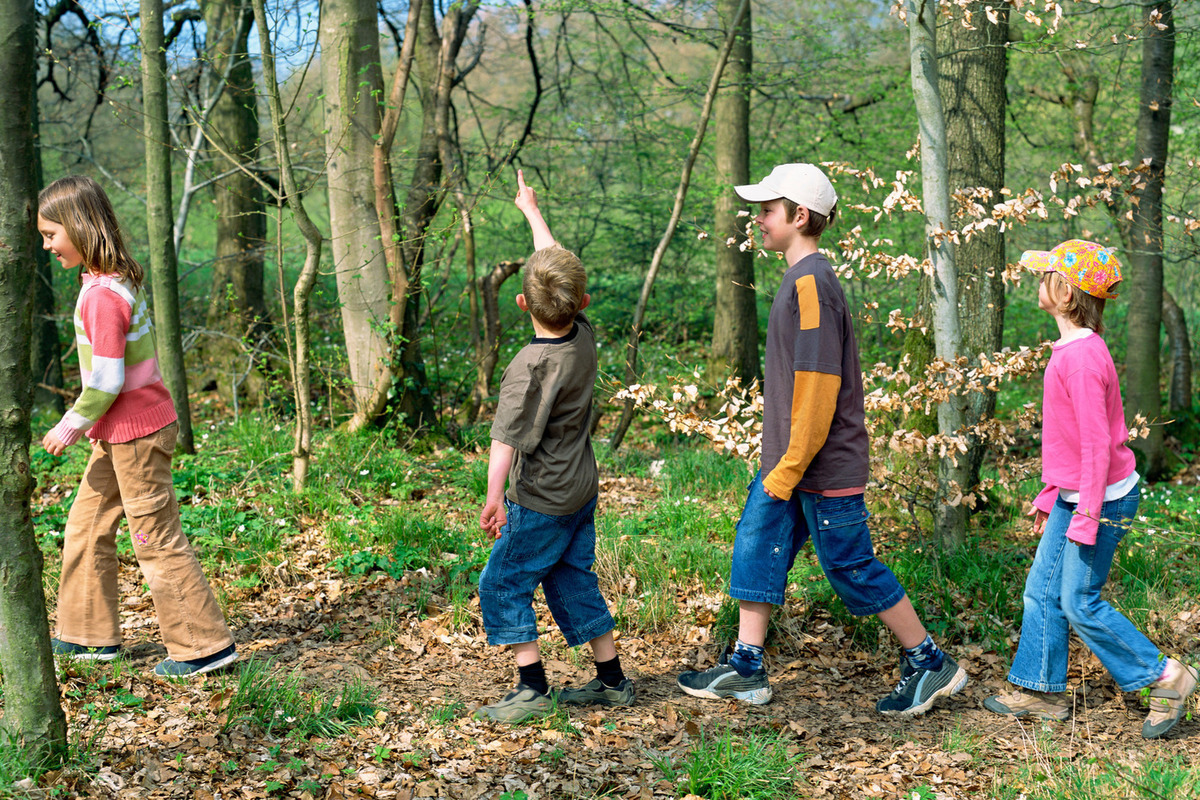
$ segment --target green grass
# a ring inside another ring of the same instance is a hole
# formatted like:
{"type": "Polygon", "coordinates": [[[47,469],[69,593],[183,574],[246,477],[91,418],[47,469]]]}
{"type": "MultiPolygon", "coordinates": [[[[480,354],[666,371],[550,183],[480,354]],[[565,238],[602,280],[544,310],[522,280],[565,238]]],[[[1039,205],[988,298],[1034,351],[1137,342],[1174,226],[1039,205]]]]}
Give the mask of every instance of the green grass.
{"type": "Polygon", "coordinates": [[[1152,753],[1137,762],[1123,761],[1099,756],[1081,757],[1040,748],[1032,756],[998,781],[992,796],[1004,800],[1153,800],[1194,800],[1200,796],[1200,765],[1193,756],[1161,757],[1152,753]]]}
{"type": "Polygon", "coordinates": [[[271,662],[252,659],[242,665],[225,711],[226,717],[222,730],[226,731],[238,725],[247,725],[267,736],[293,734],[301,737],[316,736],[328,737],[342,735],[353,726],[371,724],[378,709],[376,702],[377,691],[358,681],[345,684],[335,691],[304,690],[302,675],[297,671],[282,675],[274,674],[271,662]]]}
{"type": "Polygon", "coordinates": [[[765,729],[738,733],[729,727],[714,735],[703,731],[692,750],[681,758],[673,759],[668,756],[652,758],[653,763],[676,788],[677,796],[696,795],[713,800],[770,800],[796,797],[797,766],[801,755],[785,734],[765,729]]]}

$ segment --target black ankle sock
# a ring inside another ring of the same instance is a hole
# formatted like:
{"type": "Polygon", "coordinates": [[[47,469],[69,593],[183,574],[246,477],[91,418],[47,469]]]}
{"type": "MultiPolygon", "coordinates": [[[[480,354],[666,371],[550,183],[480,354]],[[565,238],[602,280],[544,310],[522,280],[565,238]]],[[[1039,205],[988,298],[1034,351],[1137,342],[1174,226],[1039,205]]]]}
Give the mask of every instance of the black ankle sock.
{"type": "Polygon", "coordinates": [[[595,661],[597,676],[603,685],[609,688],[615,688],[624,680],[625,676],[620,664],[619,655],[608,661],[603,662],[595,661]]]}
{"type": "Polygon", "coordinates": [[[518,665],[519,675],[519,683],[529,687],[542,694],[548,694],[548,684],[543,663],[540,660],[532,664],[525,666],[518,665]]]}

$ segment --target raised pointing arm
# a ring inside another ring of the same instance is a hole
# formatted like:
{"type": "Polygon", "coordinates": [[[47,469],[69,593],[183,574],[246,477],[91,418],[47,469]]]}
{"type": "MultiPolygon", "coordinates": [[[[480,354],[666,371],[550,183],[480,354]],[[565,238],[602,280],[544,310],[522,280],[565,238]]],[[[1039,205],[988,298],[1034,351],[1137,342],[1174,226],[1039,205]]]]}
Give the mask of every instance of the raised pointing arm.
{"type": "Polygon", "coordinates": [[[523,170],[518,170],[517,174],[518,182],[518,193],[514,201],[515,205],[523,212],[531,229],[535,250],[539,250],[549,247],[560,246],[553,236],[539,209],[535,191],[524,183],[523,170]]]}

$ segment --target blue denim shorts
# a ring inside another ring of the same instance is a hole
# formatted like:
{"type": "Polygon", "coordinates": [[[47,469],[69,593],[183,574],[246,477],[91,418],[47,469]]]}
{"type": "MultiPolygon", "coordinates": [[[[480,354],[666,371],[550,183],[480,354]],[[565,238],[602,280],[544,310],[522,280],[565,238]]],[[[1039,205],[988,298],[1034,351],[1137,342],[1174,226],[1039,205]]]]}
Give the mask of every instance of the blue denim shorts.
{"type": "Polygon", "coordinates": [[[870,517],[862,494],[831,498],[797,489],[789,500],[778,500],[765,493],[760,471],[749,487],[746,505],[737,525],[729,592],[734,599],[779,605],[784,602],[789,573],[799,550],[810,537],[824,574],[849,611],[856,616],[866,616],[890,609],[906,595],[892,572],[875,557],[867,521],[870,517]]]}
{"type": "Polygon", "coordinates": [[[506,645],[535,641],[538,637],[537,621],[533,606],[534,592],[540,583],[551,612],[569,646],[578,646],[612,630],[614,623],[598,585],[598,579],[592,568],[595,558],[595,537],[594,514],[596,502],[595,497],[579,511],[565,516],[545,515],[505,500],[507,522],[493,546],[488,562],[480,577],[479,587],[481,611],[489,644],[506,645]]]}

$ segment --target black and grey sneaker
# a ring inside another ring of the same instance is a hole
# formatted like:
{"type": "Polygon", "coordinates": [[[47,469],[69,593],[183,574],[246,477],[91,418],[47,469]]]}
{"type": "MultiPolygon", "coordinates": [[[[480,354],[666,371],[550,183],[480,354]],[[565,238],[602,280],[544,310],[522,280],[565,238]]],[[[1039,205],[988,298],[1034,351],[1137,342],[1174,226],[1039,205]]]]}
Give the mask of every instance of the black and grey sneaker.
{"type": "Polygon", "coordinates": [[[772,695],[765,668],[761,668],[747,677],[743,677],[734,667],[728,664],[729,653],[727,650],[720,658],[717,665],[705,671],[685,671],[678,676],[677,684],[685,693],[697,697],[709,699],[733,698],[757,705],[761,705],[770,702],[772,695]]]}
{"type": "Polygon", "coordinates": [[[196,660],[176,661],[167,657],[154,668],[154,673],[161,677],[189,678],[214,671],[234,662],[237,658],[236,646],[232,644],[216,653],[196,660]]]}
{"type": "Polygon", "coordinates": [[[614,688],[607,687],[598,678],[594,678],[587,684],[578,688],[563,687],[556,693],[560,704],[583,705],[595,704],[607,706],[632,706],[636,700],[636,693],[633,681],[626,677],[614,688]]]}
{"type": "Polygon", "coordinates": [[[883,715],[913,716],[922,714],[930,709],[937,699],[950,696],[962,690],[968,682],[967,673],[948,654],[944,654],[943,664],[939,670],[918,669],[913,667],[905,660],[899,685],[887,696],[878,701],[875,708],[883,715]]]}
{"type": "Polygon", "coordinates": [[[56,638],[51,638],[52,655],[66,657],[73,660],[84,661],[88,660],[109,661],[116,659],[121,651],[119,645],[92,647],[64,641],[56,638]]]}
{"type": "Polygon", "coordinates": [[[501,699],[493,703],[480,707],[474,714],[475,719],[487,719],[510,724],[518,724],[532,718],[544,717],[553,713],[555,707],[553,698],[526,685],[520,683],[501,699]]]}

